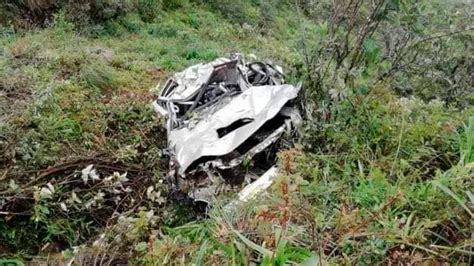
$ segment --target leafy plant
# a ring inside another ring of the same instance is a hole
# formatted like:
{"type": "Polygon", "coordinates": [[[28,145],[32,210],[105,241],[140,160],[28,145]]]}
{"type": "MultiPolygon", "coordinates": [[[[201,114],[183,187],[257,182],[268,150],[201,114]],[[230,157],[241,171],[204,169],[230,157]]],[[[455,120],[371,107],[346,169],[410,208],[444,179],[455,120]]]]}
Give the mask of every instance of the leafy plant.
{"type": "Polygon", "coordinates": [[[459,139],[460,144],[461,162],[468,164],[474,162],[474,117],[469,117],[467,126],[465,125],[463,133],[460,137],[460,141],[459,139]]]}
{"type": "Polygon", "coordinates": [[[86,84],[92,88],[101,91],[111,90],[116,88],[118,78],[116,73],[114,69],[104,64],[98,64],[94,65],[89,65],[84,67],[81,71],[81,77],[86,84]]]}
{"type": "Polygon", "coordinates": [[[139,0],[138,3],[138,12],[140,16],[141,19],[145,22],[153,22],[157,17],[162,8],[162,4],[161,0],[139,0]]]}

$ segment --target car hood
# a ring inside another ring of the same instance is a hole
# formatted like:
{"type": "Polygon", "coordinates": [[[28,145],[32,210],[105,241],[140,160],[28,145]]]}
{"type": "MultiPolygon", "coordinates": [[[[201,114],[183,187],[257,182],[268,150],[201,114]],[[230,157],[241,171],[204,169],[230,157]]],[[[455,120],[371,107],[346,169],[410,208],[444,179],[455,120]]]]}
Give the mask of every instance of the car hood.
{"type": "Polygon", "coordinates": [[[285,85],[252,86],[240,94],[229,98],[227,104],[216,104],[220,107],[207,112],[205,110],[201,112],[197,121],[191,121],[186,126],[172,130],[169,135],[169,146],[174,149],[177,161],[179,165],[179,174],[183,174],[193,162],[202,157],[211,156],[220,156],[228,154],[234,150],[253,134],[267,121],[275,117],[287,102],[297,97],[301,86],[285,85]],[[229,128],[239,121],[243,122],[235,128],[229,128]]]}

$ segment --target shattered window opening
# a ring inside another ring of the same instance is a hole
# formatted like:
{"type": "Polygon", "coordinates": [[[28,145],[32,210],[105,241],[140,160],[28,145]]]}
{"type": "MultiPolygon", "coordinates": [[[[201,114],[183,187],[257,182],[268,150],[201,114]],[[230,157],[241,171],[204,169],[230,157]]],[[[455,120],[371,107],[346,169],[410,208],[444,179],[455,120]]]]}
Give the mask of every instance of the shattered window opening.
{"type": "Polygon", "coordinates": [[[225,136],[239,128],[248,124],[254,121],[254,119],[250,118],[242,118],[235,121],[229,125],[229,126],[217,129],[217,133],[219,138],[221,138],[225,136]]]}

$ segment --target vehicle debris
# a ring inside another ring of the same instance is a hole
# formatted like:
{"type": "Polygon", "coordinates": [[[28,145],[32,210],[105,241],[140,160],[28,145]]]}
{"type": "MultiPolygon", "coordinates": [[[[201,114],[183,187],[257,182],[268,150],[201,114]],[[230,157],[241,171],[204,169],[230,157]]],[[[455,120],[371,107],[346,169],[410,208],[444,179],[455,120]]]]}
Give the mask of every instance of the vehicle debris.
{"type": "MultiPolygon", "coordinates": [[[[265,173],[262,187],[268,187],[270,171],[272,176],[276,175],[276,152],[282,147],[292,145],[291,141],[298,133],[298,129],[302,122],[300,114],[294,103],[302,84],[295,86],[286,83],[282,68],[271,63],[258,61],[246,63],[242,54],[235,54],[228,58],[219,58],[206,64],[200,63],[175,74],[166,83],[159,96],[153,103],[154,109],[164,119],[168,140],[168,148],[163,152],[170,157],[170,171],[168,175],[174,188],[185,193],[194,200],[210,203],[215,196],[221,193],[241,190],[243,186],[248,185],[265,173]]],[[[251,191],[252,196],[258,190],[255,186],[242,192],[251,191]]]]}

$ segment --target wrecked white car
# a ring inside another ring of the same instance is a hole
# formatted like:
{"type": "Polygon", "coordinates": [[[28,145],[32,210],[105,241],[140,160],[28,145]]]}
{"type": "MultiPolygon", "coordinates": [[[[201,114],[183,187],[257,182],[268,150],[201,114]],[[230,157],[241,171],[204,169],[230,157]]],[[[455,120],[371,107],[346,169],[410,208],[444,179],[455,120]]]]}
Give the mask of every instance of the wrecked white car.
{"type": "MultiPolygon", "coordinates": [[[[293,106],[301,85],[294,86],[285,83],[283,72],[281,68],[270,63],[258,62],[246,63],[241,55],[236,55],[229,58],[220,58],[206,64],[197,64],[177,73],[167,81],[158,98],[153,104],[155,111],[163,117],[166,125],[168,141],[166,152],[170,157],[170,169],[169,176],[175,189],[185,193],[194,200],[210,203],[215,196],[221,193],[240,190],[262,175],[268,179],[270,173],[275,173],[276,151],[283,146],[292,144],[285,141],[293,138],[301,121],[299,111],[293,106]]],[[[246,187],[247,194],[255,194],[254,189],[246,187]]]]}

